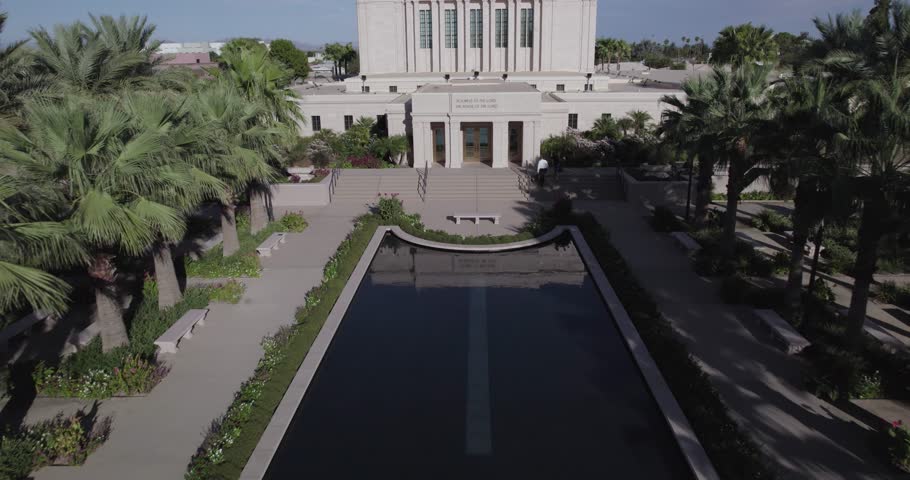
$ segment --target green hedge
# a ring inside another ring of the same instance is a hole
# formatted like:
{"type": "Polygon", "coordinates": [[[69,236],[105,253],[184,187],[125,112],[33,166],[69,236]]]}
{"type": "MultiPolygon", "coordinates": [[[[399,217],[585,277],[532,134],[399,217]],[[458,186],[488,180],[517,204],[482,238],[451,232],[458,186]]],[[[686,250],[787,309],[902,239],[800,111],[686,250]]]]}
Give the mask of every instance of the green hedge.
{"type": "MultiPolygon", "coordinates": [[[[191,462],[186,478],[192,480],[207,478],[232,479],[238,478],[282,398],[376,230],[382,224],[397,223],[405,232],[427,239],[449,243],[470,244],[506,243],[535,237],[561,224],[573,224],[579,227],[629,313],[638,330],[722,478],[751,479],[769,479],[773,477],[758,449],[733,421],[707,376],[693,359],[668,322],[661,317],[655,304],[646,291],[640,287],[620,255],[611,244],[607,233],[590,214],[575,215],[564,205],[559,205],[553,210],[543,214],[518,234],[498,237],[464,237],[426,230],[415,216],[402,215],[391,221],[375,214],[361,217],[352,231],[326,266],[323,283],[306,294],[304,305],[297,312],[298,325],[287,343],[286,351],[280,355],[255,401],[247,403],[250,412],[244,415],[244,421],[234,424],[230,444],[215,453],[210,448],[212,435],[219,435],[221,428],[216,428],[191,462]]],[[[242,401],[242,389],[228,413],[234,411],[242,401]]]]}

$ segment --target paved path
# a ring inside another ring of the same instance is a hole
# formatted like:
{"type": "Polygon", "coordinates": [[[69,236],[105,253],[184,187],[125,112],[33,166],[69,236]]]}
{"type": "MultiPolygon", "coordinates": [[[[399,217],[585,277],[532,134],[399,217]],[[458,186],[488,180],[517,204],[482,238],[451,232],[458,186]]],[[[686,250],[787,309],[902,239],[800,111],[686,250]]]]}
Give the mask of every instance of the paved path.
{"type": "Polygon", "coordinates": [[[871,428],[847,412],[808,393],[802,386],[803,362],[774,348],[756,324],[748,309],[723,304],[716,293],[716,285],[696,275],[687,257],[665,236],[655,235],[644,219],[645,212],[624,203],[604,202],[577,202],[576,207],[592,211],[611,232],[611,238],[640,282],[654,297],[663,313],[679,331],[694,356],[700,361],[737,421],[762,445],[785,479],[815,479],[846,480],[899,478],[884,467],[874,463],[875,454],[867,448],[871,428]]]}
{"type": "MultiPolygon", "coordinates": [[[[37,480],[64,479],[106,479],[155,480],[183,478],[188,462],[200,444],[208,425],[226,410],[243,381],[250,377],[262,355],[261,338],[294,321],[294,314],[306,291],[321,282],[323,266],[352,227],[352,218],[364,210],[362,206],[338,207],[304,210],[311,227],[301,233],[289,235],[287,243],[270,258],[264,260],[262,278],[246,280],[247,291],[239,305],[213,305],[205,326],[197,330],[192,339],[182,342],[179,353],[171,358],[172,372],[145,398],[113,399],[99,402],[99,415],[115,417],[111,438],[90,457],[84,466],[44,468],[34,475],[37,480]]],[[[29,412],[27,422],[54,416],[59,411],[73,411],[81,407],[91,407],[91,402],[49,399],[38,399],[29,412]]]]}

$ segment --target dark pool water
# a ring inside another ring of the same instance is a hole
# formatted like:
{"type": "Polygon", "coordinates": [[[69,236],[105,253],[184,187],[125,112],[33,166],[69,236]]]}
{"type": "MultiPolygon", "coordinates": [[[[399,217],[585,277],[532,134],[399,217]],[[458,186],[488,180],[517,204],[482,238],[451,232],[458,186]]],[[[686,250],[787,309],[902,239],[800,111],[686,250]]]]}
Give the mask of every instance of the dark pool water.
{"type": "Polygon", "coordinates": [[[444,252],[416,247],[388,235],[377,254],[271,464],[266,478],[357,479],[662,479],[691,478],[677,446],[580,256],[568,238],[547,246],[502,254],[468,254],[444,252]]]}

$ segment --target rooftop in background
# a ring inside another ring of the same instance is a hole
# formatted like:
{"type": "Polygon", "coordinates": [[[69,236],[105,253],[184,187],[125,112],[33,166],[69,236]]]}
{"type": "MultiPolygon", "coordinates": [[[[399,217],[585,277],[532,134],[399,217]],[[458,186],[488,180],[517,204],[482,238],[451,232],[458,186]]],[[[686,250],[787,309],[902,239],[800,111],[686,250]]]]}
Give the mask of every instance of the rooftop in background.
{"type": "Polygon", "coordinates": [[[226,43],[224,42],[186,42],[184,43],[162,43],[159,47],[156,53],[163,55],[170,54],[179,54],[206,53],[213,52],[220,55],[222,49],[226,43]]]}
{"type": "Polygon", "coordinates": [[[438,84],[424,85],[418,89],[418,93],[520,93],[537,92],[537,89],[531,87],[528,83],[520,82],[510,82],[486,80],[481,81],[463,80],[454,80],[447,84],[438,84]]]}

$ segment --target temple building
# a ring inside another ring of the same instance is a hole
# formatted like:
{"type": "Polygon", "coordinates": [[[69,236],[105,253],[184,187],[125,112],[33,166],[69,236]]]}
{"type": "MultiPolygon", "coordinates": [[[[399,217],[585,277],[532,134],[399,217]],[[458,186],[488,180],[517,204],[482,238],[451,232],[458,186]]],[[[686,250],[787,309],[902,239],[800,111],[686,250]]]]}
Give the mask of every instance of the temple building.
{"type": "Polygon", "coordinates": [[[300,87],[300,104],[307,122],[300,126],[304,137],[324,128],[342,132],[363,116],[373,117],[388,128],[389,135],[407,134],[412,146],[411,163],[414,168],[481,166],[506,169],[510,164],[533,165],[540,157],[540,144],[547,137],[565,132],[567,128],[587,130],[602,116],[622,117],[632,110],[644,110],[658,120],[662,109],[660,97],[680,91],[645,87],[626,78],[614,78],[595,71],[594,51],[598,0],[357,0],[361,75],[340,83],[300,87]]]}

